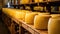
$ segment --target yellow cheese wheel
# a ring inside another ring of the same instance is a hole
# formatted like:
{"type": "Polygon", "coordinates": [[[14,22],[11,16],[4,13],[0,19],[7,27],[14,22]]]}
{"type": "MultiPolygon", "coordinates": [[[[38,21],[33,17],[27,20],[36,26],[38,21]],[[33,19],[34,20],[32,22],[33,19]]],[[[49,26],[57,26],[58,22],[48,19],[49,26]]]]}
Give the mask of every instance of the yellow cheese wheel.
{"type": "MultiPolygon", "coordinates": [[[[48,34],[60,34],[60,16],[59,18],[53,18],[55,19],[51,18],[50,19],[48,23],[48,34]]],[[[57,16],[56,15],[56,17],[57,17],[57,16]]]]}
{"type": "Polygon", "coordinates": [[[34,19],[34,28],[39,29],[47,29],[48,23],[48,21],[50,17],[50,15],[36,15],[34,19]]]}
{"type": "Polygon", "coordinates": [[[38,3],[40,1],[38,0],[34,0],[35,3],[38,3]]]}
{"type": "Polygon", "coordinates": [[[39,2],[43,2],[43,0],[39,0],[39,2]]]}
{"type": "Polygon", "coordinates": [[[49,2],[60,1],[60,0],[48,0],[49,2]]]}
{"type": "Polygon", "coordinates": [[[51,14],[51,17],[54,18],[60,18],[60,14],[51,14]]]}
{"type": "Polygon", "coordinates": [[[40,13],[37,15],[49,15],[51,13],[40,13]]]}
{"type": "Polygon", "coordinates": [[[8,15],[12,17],[15,15],[16,11],[14,13],[14,10],[8,10],[8,15]]]}
{"type": "Polygon", "coordinates": [[[10,15],[14,14],[14,10],[13,10],[9,8],[5,8],[1,9],[4,10],[2,11],[8,15],[10,14],[10,15]]]}
{"type": "Polygon", "coordinates": [[[28,24],[34,24],[34,19],[35,15],[39,14],[37,13],[31,12],[33,13],[30,13],[26,14],[25,18],[25,22],[28,24]]]}
{"type": "Polygon", "coordinates": [[[60,34],[60,14],[52,14],[50,19],[48,23],[48,34],[60,34]]]}
{"type": "Polygon", "coordinates": [[[23,4],[28,4],[29,2],[29,0],[21,0],[20,3],[23,4]]]}
{"type": "Polygon", "coordinates": [[[25,13],[23,12],[16,12],[16,15],[15,13],[14,17],[24,21],[25,17],[25,13]]]}
{"type": "Polygon", "coordinates": [[[6,8],[2,8],[2,10],[5,14],[6,13],[8,9],[6,8]]]}
{"type": "Polygon", "coordinates": [[[39,0],[39,2],[47,2],[47,0],[39,0]]]}
{"type": "Polygon", "coordinates": [[[35,5],[34,10],[38,10],[43,11],[43,7],[39,6],[36,6],[35,5]]]}
{"type": "Polygon", "coordinates": [[[36,14],[40,14],[40,12],[30,12],[36,14]]]}

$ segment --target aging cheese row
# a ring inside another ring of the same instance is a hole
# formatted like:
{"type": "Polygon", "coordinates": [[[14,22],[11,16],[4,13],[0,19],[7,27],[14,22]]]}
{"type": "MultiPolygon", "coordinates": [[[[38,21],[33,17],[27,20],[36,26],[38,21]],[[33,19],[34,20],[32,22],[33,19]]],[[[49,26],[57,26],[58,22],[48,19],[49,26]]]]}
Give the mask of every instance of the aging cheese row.
{"type": "Polygon", "coordinates": [[[55,14],[51,15],[48,13],[43,13],[37,12],[33,12],[25,10],[12,9],[6,8],[4,8],[2,9],[4,13],[12,17],[17,18],[21,20],[25,21],[25,23],[30,25],[34,25],[34,28],[37,29],[48,29],[48,34],[60,34],[60,14],[55,14]]]}
{"type": "Polygon", "coordinates": [[[25,17],[26,12],[27,13],[30,13],[32,11],[28,11],[15,9],[4,8],[2,9],[4,13],[12,17],[17,18],[24,21],[25,17]]]}
{"type": "Polygon", "coordinates": [[[50,14],[48,13],[46,13],[34,12],[22,10],[14,9],[9,9],[7,8],[2,10],[5,11],[6,14],[11,16],[12,17],[25,21],[25,23],[29,24],[33,24],[36,29],[47,29],[48,20],[50,16],[46,16],[50,14]]]}

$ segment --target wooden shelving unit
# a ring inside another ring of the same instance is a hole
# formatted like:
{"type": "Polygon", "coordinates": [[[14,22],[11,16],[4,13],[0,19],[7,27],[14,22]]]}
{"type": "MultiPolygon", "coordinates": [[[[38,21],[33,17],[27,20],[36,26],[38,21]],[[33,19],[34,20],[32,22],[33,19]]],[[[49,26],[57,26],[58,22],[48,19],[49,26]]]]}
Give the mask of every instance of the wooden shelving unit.
{"type": "Polygon", "coordinates": [[[24,21],[14,18],[10,18],[13,20],[17,23],[20,24],[21,26],[32,34],[48,34],[48,31],[46,30],[38,30],[34,28],[34,25],[29,25],[24,22],[24,21]],[[18,22],[19,22],[20,23],[18,23],[18,22]]]}
{"type": "Polygon", "coordinates": [[[11,34],[17,34],[15,33],[22,34],[22,33],[25,34],[26,31],[30,32],[28,33],[31,34],[48,34],[48,31],[46,30],[38,30],[34,28],[34,25],[31,25],[27,24],[23,21],[19,19],[12,17],[8,15],[3,12],[2,17],[4,18],[2,18],[4,23],[7,25],[9,30],[10,30],[11,34]]]}
{"type": "MultiPolygon", "coordinates": [[[[48,30],[38,30],[34,28],[34,25],[29,25],[25,23],[24,21],[11,17],[9,15],[6,16],[12,20],[12,25],[10,23],[11,27],[9,28],[14,27],[12,28],[14,32],[14,34],[17,34],[18,33],[18,34],[25,34],[25,30],[29,32],[29,34],[48,34],[48,30]],[[15,30],[15,28],[17,29],[15,30]],[[17,26],[18,25],[18,26],[17,26]]],[[[56,6],[59,7],[60,6],[60,1],[54,1],[54,2],[47,1],[47,2],[45,1],[45,2],[38,2],[39,3],[32,2],[27,4],[12,4],[12,0],[11,0],[11,6],[17,9],[20,9],[22,6],[24,10],[27,10],[27,9],[25,9],[26,6],[29,6],[31,9],[30,9],[31,11],[38,11],[33,9],[35,6],[40,6],[43,7],[43,8],[46,7],[46,9],[48,12],[52,14],[60,14],[60,12],[51,12],[51,6],[56,6]],[[17,7],[17,8],[16,8],[17,7]]],[[[46,11],[44,11],[44,8],[42,12],[46,12],[46,11]]],[[[19,3],[19,2],[18,2],[19,3]]],[[[28,10],[29,10],[29,9],[28,10]]],[[[40,12],[40,11],[39,11],[40,12]]],[[[6,18],[6,17],[5,17],[6,18]]],[[[9,27],[9,26],[8,26],[9,27]]],[[[13,33],[13,32],[12,33],[13,33]]]]}

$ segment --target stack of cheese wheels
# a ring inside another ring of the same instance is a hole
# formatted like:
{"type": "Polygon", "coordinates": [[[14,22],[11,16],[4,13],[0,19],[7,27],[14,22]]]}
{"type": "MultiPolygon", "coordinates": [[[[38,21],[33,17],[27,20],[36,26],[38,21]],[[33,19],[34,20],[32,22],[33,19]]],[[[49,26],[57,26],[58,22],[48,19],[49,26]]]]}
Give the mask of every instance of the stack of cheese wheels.
{"type": "Polygon", "coordinates": [[[48,34],[60,34],[60,14],[55,14],[50,16],[52,16],[52,19],[51,17],[48,23],[48,34]]]}
{"type": "Polygon", "coordinates": [[[37,16],[38,12],[34,12],[26,14],[25,18],[25,22],[28,24],[34,24],[34,18],[36,14],[37,16]]]}
{"type": "Polygon", "coordinates": [[[50,15],[46,15],[42,14],[43,15],[36,15],[34,19],[34,28],[39,29],[47,29],[48,23],[48,21],[50,17],[50,15]]]}

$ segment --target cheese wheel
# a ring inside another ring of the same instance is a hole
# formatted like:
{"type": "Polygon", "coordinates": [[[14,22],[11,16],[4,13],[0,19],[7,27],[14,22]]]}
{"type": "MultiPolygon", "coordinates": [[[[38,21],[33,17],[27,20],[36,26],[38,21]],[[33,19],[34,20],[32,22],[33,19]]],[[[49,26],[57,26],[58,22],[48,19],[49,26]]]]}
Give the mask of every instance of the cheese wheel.
{"type": "Polygon", "coordinates": [[[23,12],[16,12],[16,15],[15,13],[14,17],[24,21],[25,17],[25,13],[23,12]]]}
{"type": "Polygon", "coordinates": [[[39,2],[43,2],[43,0],[39,0],[39,2]]]}
{"type": "Polygon", "coordinates": [[[15,13],[13,12],[16,11],[9,8],[4,8],[2,9],[4,13],[8,15],[11,14],[11,15],[15,13]]]}
{"type": "Polygon", "coordinates": [[[56,15],[52,15],[52,19],[51,17],[48,23],[48,34],[60,34],[60,14],[59,17],[56,13],[56,15]]]}
{"type": "Polygon", "coordinates": [[[34,18],[36,14],[37,16],[37,13],[30,13],[26,14],[25,18],[25,22],[28,24],[34,24],[34,18]]]}
{"type": "Polygon", "coordinates": [[[39,0],[39,2],[47,2],[47,0],[39,0]]]}
{"type": "Polygon", "coordinates": [[[40,1],[38,0],[34,0],[35,3],[38,3],[40,1]]]}
{"type": "Polygon", "coordinates": [[[43,11],[43,7],[39,6],[36,6],[35,5],[34,10],[38,10],[43,11]]]}
{"type": "Polygon", "coordinates": [[[36,14],[37,14],[37,15],[41,13],[39,12],[30,12],[36,14]]]}
{"type": "Polygon", "coordinates": [[[47,29],[48,23],[48,21],[50,17],[50,15],[36,15],[34,19],[34,28],[39,29],[47,29]]]}
{"type": "Polygon", "coordinates": [[[60,1],[60,0],[48,0],[49,2],[60,1]]]}
{"type": "Polygon", "coordinates": [[[8,8],[7,10],[7,8],[2,8],[2,11],[5,13],[7,13],[8,8]]]}
{"type": "Polygon", "coordinates": [[[60,18],[60,14],[51,14],[52,18],[60,18]]]}
{"type": "Polygon", "coordinates": [[[25,4],[29,3],[29,0],[21,0],[20,2],[21,4],[25,4]]]}
{"type": "Polygon", "coordinates": [[[49,15],[49,13],[40,13],[37,15],[49,15]]]}

